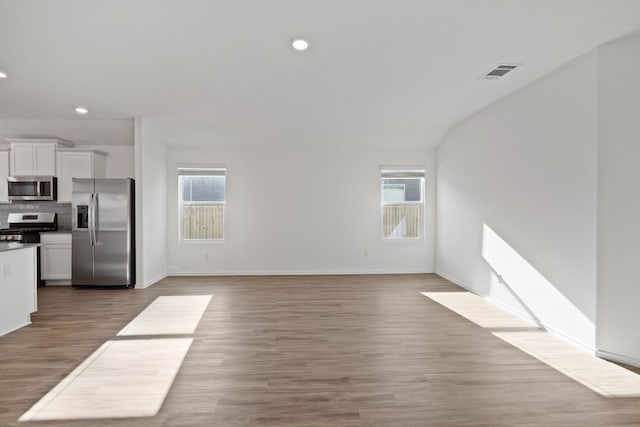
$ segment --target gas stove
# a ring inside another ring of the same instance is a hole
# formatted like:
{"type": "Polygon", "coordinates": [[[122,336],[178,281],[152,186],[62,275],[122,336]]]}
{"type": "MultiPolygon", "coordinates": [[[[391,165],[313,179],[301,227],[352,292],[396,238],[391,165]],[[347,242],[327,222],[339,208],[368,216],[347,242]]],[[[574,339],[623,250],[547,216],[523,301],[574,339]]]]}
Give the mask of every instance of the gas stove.
{"type": "Polygon", "coordinates": [[[57,218],[56,213],[10,213],[8,217],[9,228],[5,229],[0,229],[0,241],[9,241],[25,243],[40,243],[40,232],[57,231],[57,218]]]}

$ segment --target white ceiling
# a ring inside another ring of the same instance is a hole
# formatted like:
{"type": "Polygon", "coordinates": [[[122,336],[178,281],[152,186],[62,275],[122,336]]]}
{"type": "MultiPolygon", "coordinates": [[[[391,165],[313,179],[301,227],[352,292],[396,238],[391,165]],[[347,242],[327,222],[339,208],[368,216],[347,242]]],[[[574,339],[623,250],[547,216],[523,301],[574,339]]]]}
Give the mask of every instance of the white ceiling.
{"type": "Polygon", "coordinates": [[[90,107],[92,119],[142,117],[205,123],[223,137],[233,141],[317,143],[348,143],[406,147],[434,146],[451,125],[598,45],[640,31],[640,0],[627,0],[173,0],[0,0],[0,66],[10,77],[0,82],[0,118],[74,118],[73,107],[81,104],[90,107]],[[523,67],[500,81],[483,81],[476,78],[501,61],[523,63],[523,67]],[[291,50],[288,39],[299,34],[310,38],[311,49],[302,55],[291,50]]]}

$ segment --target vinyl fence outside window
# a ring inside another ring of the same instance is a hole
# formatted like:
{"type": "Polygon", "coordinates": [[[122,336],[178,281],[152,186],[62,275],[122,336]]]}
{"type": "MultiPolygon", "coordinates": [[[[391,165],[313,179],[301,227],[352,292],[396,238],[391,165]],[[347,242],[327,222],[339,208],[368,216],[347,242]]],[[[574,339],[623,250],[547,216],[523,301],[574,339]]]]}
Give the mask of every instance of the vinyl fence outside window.
{"type": "Polygon", "coordinates": [[[224,241],[224,211],[226,199],[226,168],[179,168],[178,170],[180,241],[224,241]]]}
{"type": "Polygon", "coordinates": [[[387,240],[402,239],[422,239],[424,235],[424,193],[425,171],[421,169],[409,170],[389,170],[381,169],[382,229],[383,239],[387,240]]]}

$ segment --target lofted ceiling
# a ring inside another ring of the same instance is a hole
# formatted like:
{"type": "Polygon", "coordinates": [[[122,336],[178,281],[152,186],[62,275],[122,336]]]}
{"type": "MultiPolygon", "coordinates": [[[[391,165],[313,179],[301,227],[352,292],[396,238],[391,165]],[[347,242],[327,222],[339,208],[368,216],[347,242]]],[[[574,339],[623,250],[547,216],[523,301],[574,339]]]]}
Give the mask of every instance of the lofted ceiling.
{"type": "Polygon", "coordinates": [[[602,43],[640,31],[640,1],[634,0],[115,0],[0,0],[0,67],[9,77],[0,81],[0,119],[38,118],[57,119],[77,118],[73,107],[83,105],[90,109],[89,119],[142,117],[205,124],[230,141],[311,144],[353,144],[402,147],[434,147],[452,125],[602,43]],[[478,80],[479,76],[501,62],[524,64],[501,80],[478,80]],[[295,36],[307,36],[312,46],[304,53],[293,52],[288,41],[295,36]]]}

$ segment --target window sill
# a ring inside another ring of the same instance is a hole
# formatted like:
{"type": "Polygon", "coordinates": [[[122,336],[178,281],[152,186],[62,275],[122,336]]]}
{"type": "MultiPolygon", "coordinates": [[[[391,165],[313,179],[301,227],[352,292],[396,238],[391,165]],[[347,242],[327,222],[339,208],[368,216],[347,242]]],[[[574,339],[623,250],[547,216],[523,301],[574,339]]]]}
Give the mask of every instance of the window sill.
{"type": "Polygon", "coordinates": [[[180,239],[178,243],[180,244],[195,245],[206,245],[211,244],[215,245],[220,244],[224,244],[226,243],[226,239],[214,240],[213,239],[209,240],[184,240],[180,239]]]}
{"type": "Polygon", "coordinates": [[[381,239],[383,243],[422,243],[426,242],[424,237],[414,238],[384,238],[384,237],[381,239]]]}

